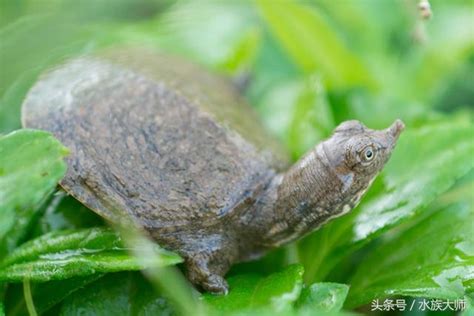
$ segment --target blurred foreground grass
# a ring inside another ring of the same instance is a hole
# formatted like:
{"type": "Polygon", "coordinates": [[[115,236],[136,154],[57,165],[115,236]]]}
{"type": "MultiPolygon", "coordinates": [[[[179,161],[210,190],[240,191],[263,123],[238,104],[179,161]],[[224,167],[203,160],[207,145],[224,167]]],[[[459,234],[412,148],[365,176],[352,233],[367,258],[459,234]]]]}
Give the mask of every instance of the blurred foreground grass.
{"type": "Polygon", "coordinates": [[[70,57],[118,45],[140,45],[181,55],[225,75],[251,78],[246,97],[259,112],[265,125],[284,143],[295,160],[331,131],[338,123],[347,119],[359,119],[372,128],[384,128],[396,118],[402,118],[408,127],[391,161],[357,209],[297,243],[276,251],[259,261],[236,266],[230,273],[229,281],[233,289],[228,297],[202,296],[173,288],[174,282],[165,268],[180,261],[172,255],[156,253],[158,261],[139,262],[125,251],[124,241],[109,230],[98,227],[104,223],[83,206],[62,194],[50,195],[64,171],[58,164],[64,152],[49,136],[29,131],[17,132],[0,138],[0,259],[0,279],[9,283],[0,292],[7,315],[21,315],[34,306],[40,314],[123,314],[218,313],[310,315],[316,311],[336,312],[344,305],[347,310],[370,303],[372,299],[399,296],[470,300],[474,285],[474,192],[474,132],[473,128],[474,84],[474,8],[471,1],[430,1],[434,16],[428,21],[421,20],[415,0],[397,1],[236,1],[26,0],[2,0],[0,6],[0,132],[5,134],[20,128],[20,106],[27,91],[44,70],[70,57]],[[46,181],[38,182],[34,176],[49,166],[56,166],[46,181]],[[34,282],[28,295],[14,281],[34,282]],[[139,270],[148,267],[147,280],[137,272],[110,272],[139,270]],[[95,236],[89,244],[73,236],[95,236]],[[43,146],[57,148],[44,156],[43,146]],[[102,251],[91,255],[90,250],[98,248],[102,251]],[[64,253],[75,253],[65,261],[64,253]],[[34,140],[37,147],[27,145],[34,140]]]}

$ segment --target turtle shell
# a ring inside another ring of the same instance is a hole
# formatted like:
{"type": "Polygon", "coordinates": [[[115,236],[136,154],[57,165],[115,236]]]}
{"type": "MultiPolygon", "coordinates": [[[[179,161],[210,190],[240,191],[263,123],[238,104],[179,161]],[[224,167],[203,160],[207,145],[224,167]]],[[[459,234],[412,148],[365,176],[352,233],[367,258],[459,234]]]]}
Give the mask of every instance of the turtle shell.
{"type": "Polygon", "coordinates": [[[25,127],[49,130],[70,149],[71,153],[67,160],[68,172],[60,184],[67,192],[108,220],[121,222],[131,218],[146,228],[156,230],[172,227],[200,227],[214,223],[237,211],[239,204],[268,182],[274,173],[287,165],[286,155],[279,145],[264,129],[257,116],[225,79],[178,58],[136,49],[120,49],[92,56],[76,58],[45,74],[30,90],[22,107],[22,120],[25,127]]]}

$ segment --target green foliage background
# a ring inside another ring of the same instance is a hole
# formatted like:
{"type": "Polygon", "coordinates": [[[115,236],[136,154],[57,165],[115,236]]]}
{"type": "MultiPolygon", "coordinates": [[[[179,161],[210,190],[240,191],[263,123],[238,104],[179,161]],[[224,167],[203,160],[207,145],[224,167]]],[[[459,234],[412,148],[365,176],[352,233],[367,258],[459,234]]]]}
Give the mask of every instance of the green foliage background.
{"type": "Polygon", "coordinates": [[[208,315],[312,315],[316,313],[339,314],[369,311],[372,299],[407,297],[407,302],[419,304],[421,298],[464,299],[471,305],[474,288],[474,128],[473,124],[474,86],[474,8],[471,1],[431,1],[434,16],[428,22],[420,19],[416,1],[340,0],[289,1],[53,0],[2,0],[0,4],[0,136],[0,280],[0,314],[91,315],[208,315]],[[402,118],[407,126],[390,161],[358,208],[298,242],[272,252],[259,261],[236,265],[227,277],[232,291],[225,298],[196,293],[185,281],[180,271],[181,258],[158,247],[138,234],[112,230],[96,215],[63,193],[54,191],[66,168],[63,159],[68,151],[47,132],[20,129],[20,106],[27,91],[44,70],[70,57],[118,45],[140,45],[181,55],[227,76],[251,79],[245,96],[261,115],[263,122],[286,145],[294,160],[328,135],[339,122],[357,118],[373,129],[386,127],[396,118],[402,118]]]}

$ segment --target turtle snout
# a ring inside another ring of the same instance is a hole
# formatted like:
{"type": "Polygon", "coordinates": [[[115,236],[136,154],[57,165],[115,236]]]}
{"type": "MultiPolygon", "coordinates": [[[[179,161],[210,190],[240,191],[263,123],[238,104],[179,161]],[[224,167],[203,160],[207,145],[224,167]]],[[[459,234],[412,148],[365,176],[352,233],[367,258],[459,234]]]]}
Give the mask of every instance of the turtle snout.
{"type": "Polygon", "coordinates": [[[404,129],[405,128],[405,124],[399,119],[398,119],[388,128],[388,132],[392,138],[396,141],[401,133],[404,129]]]}
{"type": "Polygon", "coordinates": [[[400,135],[404,129],[405,128],[405,124],[399,119],[397,119],[391,126],[384,131],[386,141],[388,146],[387,147],[391,149],[395,146],[400,135]]]}

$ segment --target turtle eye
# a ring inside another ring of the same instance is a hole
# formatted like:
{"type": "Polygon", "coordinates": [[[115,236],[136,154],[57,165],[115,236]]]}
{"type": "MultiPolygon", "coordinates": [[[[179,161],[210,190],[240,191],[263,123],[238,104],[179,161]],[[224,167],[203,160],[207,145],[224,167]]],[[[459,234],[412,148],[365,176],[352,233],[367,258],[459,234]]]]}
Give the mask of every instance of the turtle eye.
{"type": "Polygon", "coordinates": [[[375,151],[373,147],[372,146],[368,146],[363,150],[362,157],[366,162],[372,161],[375,156],[375,151]]]}

